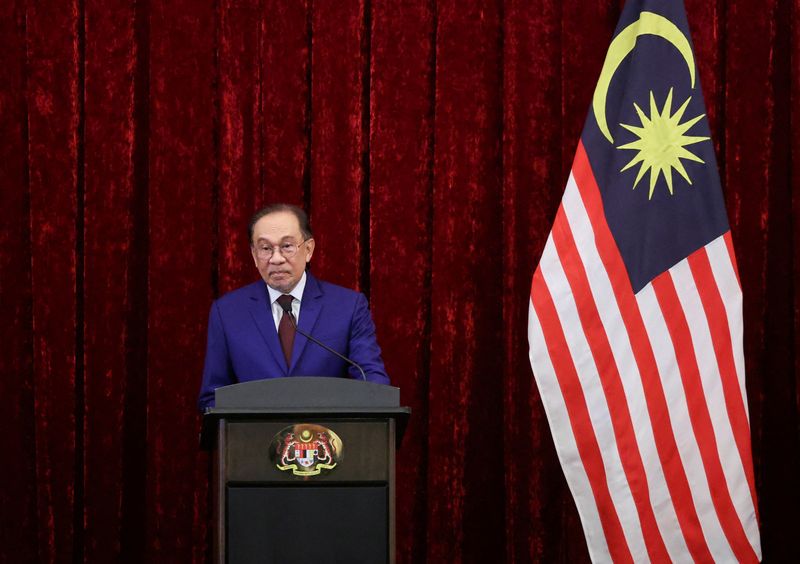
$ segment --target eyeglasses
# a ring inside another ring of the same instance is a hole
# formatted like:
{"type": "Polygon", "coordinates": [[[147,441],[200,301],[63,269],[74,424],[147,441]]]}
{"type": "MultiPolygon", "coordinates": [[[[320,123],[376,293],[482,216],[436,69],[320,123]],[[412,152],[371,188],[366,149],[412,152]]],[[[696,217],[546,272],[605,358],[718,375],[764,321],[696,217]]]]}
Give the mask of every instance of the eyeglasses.
{"type": "Polygon", "coordinates": [[[299,243],[291,242],[284,242],[277,246],[272,246],[266,243],[259,243],[255,246],[256,254],[261,260],[268,260],[272,258],[276,248],[278,249],[283,258],[288,259],[292,258],[297,252],[300,246],[308,242],[311,239],[306,239],[299,243]]]}

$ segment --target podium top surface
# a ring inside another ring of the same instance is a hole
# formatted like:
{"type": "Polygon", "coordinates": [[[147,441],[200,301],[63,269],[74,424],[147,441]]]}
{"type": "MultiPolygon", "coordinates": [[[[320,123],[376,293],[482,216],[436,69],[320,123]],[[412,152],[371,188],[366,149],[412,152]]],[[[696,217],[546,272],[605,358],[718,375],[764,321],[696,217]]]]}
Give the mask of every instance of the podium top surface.
{"type": "Polygon", "coordinates": [[[340,409],[345,408],[376,409],[395,408],[400,406],[399,388],[387,385],[349,379],[325,377],[289,377],[250,381],[218,388],[215,393],[216,410],[238,409],[273,410],[290,410],[303,409],[324,410],[328,408],[340,409]]]}
{"type": "Polygon", "coordinates": [[[396,421],[397,443],[401,441],[410,412],[409,408],[400,406],[399,388],[388,385],[349,379],[326,377],[287,377],[244,382],[219,388],[215,391],[215,407],[206,409],[203,419],[203,428],[201,434],[201,447],[208,449],[212,447],[217,421],[221,419],[284,418],[289,416],[378,417],[390,417],[396,421]]]}

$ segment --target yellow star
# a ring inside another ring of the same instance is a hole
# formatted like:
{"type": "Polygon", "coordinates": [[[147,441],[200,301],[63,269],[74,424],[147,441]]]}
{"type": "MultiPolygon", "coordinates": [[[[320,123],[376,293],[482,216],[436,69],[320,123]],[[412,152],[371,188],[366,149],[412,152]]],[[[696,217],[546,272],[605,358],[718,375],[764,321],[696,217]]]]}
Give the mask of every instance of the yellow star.
{"type": "Polygon", "coordinates": [[[622,168],[620,172],[627,170],[636,164],[641,163],[633,188],[635,188],[646,172],[650,171],[650,185],[648,199],[652,199],[653,194],[659,175],[663,174],[670,194],[673,194],[672,173],[673,168],[691,185],[692,183],[680,159],[684,159],[705,164],[703,160],[684,147],[710,139],[709,137],[691,136],[684,135],[693,125],[703,118],[704,113],[684,123],[680,121],[691,99],[690,96],[675,113],[671,114],[673,88],[670,90],[662,110],[659,114],[652,90],[650,94],[650,117],[646,116],[635,102],[634,107],[640,119],[641,127],[619,124],[637,136],[637,140],[616,148],[638,151],[632,160],[622,168]]]}

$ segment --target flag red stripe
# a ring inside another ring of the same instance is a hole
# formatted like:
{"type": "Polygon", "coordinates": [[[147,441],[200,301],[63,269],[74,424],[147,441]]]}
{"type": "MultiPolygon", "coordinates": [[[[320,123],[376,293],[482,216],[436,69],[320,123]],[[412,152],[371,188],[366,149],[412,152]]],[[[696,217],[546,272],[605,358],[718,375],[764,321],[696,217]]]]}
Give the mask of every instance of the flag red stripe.
{"type": "Polygon", "coordinates": [[[660,380],[653,350],[623,262],[615,242],[604,217],[601,197],[583,144],[579,142],[573,166],[573,174],[592,225],[598,252],[609,276],[630,342],[639,371],[659,457],[663,469],[666,482],[686,544],[695,561],[708,562],[713,560],[702,530],[689,485],[673,433],[665,394],[660,380]]]}
{"type": "Polygon", "coordinates": [[[707,477],[713,504],[724,533],[735,555],[740,562],[757,562],[758,558],[749,542],[733,505],[719,458],[716,440],[702,385],[693,343],[688,324],[670,274],[667,270],[652,281],[653,288],[669,333],[673,346],[688,405],[691,423],[707,477]]]}
{"type": "Polygon", "coordinates": [[[596,436],[589,416],[588,409],[575,367],[569,353],[562,326],[549,290],[541,273],[541,268],[537,268],[533,278],[531,298],[535,312],[540,321],[545,342],[564,401],[579,454],[590,483],[609,551],[614,562],[634,562],[608,487],[607,478],[596,436]]]}
{"type": "Polygon", "coordinates": [[[757,505],[756,498],[750,444],[750,429],[736,371],[730,329],[724,304],[715,280],[707,252],[703,248],[688,257],[688,261],[707,319],[719,370],[726,406],[734,437],[751,494],[753,508],[757,505]]]}
{"type": "Polygon", "coordinates": [[[552,234],[555,247],[576,302],[581,325],[596,365],[610,414],[620,459],[637,511],[644,540],[650,560],[654,562],[667,562],[670,558],[657,524],[650,500],[650,494],[645,471],[636,439],[625,392],[616,362],[590,287],[589,281],[582,263],[563,208],[560,207],[553,225],[552,234]]]}

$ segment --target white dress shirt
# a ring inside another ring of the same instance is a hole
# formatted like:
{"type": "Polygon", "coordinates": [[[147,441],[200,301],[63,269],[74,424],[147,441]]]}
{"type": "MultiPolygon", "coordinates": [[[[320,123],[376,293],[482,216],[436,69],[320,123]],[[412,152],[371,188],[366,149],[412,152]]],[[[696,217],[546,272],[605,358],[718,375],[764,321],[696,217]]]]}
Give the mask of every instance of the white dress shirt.
{"type": "MultiPolygon", "coordinates": [[[[304,271],[301,278],[293,289],[289,294],[293,297],[292,306],[292,312],[297,323],[299,323],[299,316],[302,298],[306,282],[306,274],[304,271]]],[[[285,314],[279,303],[277,302],[278,298],[284,294],[267,286],[271,302],[271,310],[276,329],[277,331],[281,318],[285,314]]]]}

